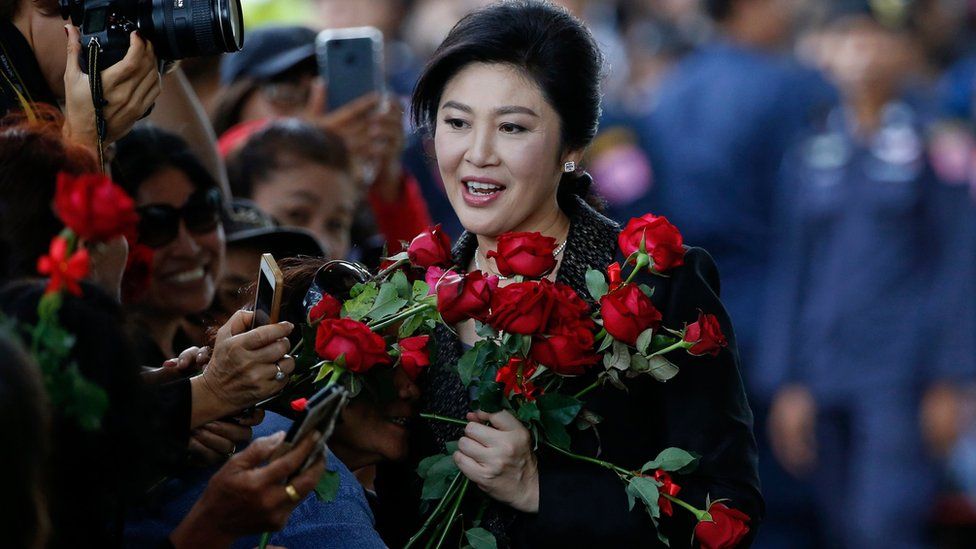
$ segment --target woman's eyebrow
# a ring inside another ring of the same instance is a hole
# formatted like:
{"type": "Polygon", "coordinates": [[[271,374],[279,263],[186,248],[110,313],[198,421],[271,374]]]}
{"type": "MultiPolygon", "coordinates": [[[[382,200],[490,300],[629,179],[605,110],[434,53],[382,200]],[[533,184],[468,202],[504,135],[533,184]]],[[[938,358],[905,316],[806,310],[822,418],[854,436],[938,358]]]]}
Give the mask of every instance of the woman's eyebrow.
{"type": "Polygon", "coordinates": [[[460,110],[467,113],[472,113],[473,111],[469,106],[459,103],[455,101],[448,101],[442,105],[441,109],[451,108],[455,109],[460,110]]]}
{"type": "MultiPolygon", "coordinates": [[[[494,111],[496,115],[520,114],[524,114],[536,117],[540,116],[535,111],[527,107],[514,105],[497,107],[494,111]]],[[[469,106],[452,100],[444,103],[441,108],[443,109],[452,108],[468,113],[473,113],[473,109],[469,106]]]]}

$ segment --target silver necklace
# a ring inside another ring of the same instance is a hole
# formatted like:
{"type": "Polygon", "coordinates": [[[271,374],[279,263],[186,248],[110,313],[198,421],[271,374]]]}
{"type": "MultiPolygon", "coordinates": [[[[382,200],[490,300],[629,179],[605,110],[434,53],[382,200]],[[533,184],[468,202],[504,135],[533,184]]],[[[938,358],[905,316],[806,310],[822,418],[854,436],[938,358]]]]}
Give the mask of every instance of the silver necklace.
{"type": "MultiPolygon", "coordinates": [[[[480,246],[476,248],[475,258],[474,256],[475,264],[475,268],[480,271],[486,271],[482,267],[480,263],[479,256],[481,255],[480,246]]],[[[556,258],[562,253],[568,241],[564,241],[556,247],[553,252],[553,257],[556,258]]],[[[514,277],[505,276],[495,273],[490,273],[497,277],[501,280],[508,280],[514,277]]]]}

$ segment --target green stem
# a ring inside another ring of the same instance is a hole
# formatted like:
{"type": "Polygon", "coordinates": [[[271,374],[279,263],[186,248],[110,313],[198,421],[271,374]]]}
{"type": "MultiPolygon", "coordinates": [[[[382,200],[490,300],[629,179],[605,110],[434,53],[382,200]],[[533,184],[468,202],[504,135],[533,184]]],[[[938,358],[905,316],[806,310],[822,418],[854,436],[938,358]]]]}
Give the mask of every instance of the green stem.
{"type": "Polygon", "coordinates": [[[412,316],[416,314],[435,307],[435,305],[424,303],[405,310],[389,318],[379,322],[366,324],[370,329],[376,332],[399,321],[412,316]]]}
{"type": "Polygon", "coordinates": [[[271,532],[264,532],[261,537],[259,543],[259,549],[265,549],[270,540],[271,534],[271,532]]]}
{"type": "MultiPolygon", "coordinates": [[[[460,493],[456,499],[452,508],[445,527],[437,544],[435,549],[440,549],[444,542],[457,516],[458,511],[471,481],[465,476],[461,486],[460,493]]],[[[463,474],[459,474],[459,476],[463,476],[463,474]]]]}
{"type": "Polygon", "coordinates": [[[600,380],[598,379],[593,383],[577,393],[574,396],[575,399],[579,399],[581,398],[593,390],[600,386],[600,380]]]}
{"type": "Polygon", "coordinates": [[[641,253],[643,254],[638,255],[637,262],[633,269],[628,276],[624,283],[627,284],[631,282],[638,272],[649,265],[649,260],[647,254],[641,253]]]}
{"type": "Polygon", "coordinates": [[[410,538],[404,549],[409,549],[413,544],[417,542],[430,526],[434,520],[439,515],[453,495],[458,484],[463,475],[459,472],[450,485],[447,491],[434,510],[424,523],[419,531],[410,538]]]}
{"type": "Polygon", "coordinates": [[[463,426],[467,426],[468,422],[463,420],[437,415],[438,414],[421,413],[420,416],[426,419],[430,419],[463,426]]]}
{"type": "Polygon", "coordinates": [[[288,353],[292,356],[296,356],[299,349],[301,349],[304,343],[304,338],[301,338],[292,349],[290,353],[288,353]]]}
{"type": "Polygon", "coordinates": [[[388,267],[380,271],[374,276],[367,281],[370,282],[383,279],[390,273],[396,270],[401,266],[409,262],[409,259],[402,259],[398,260],[388,267]]]}
{"type": "Polygon", "coordinates": [[[694,514],[699,521],[703,520],[707,517],[710,521],[710,514],[706,511],[700,510],[683,501],[664,492],[660,492],[659,495],[664,498],[684,508],[694,514]]]}
{"type": "Polygon", "coordinates": [[[576,454],[563,449],[547,441],[545,444],[556,451],[574,459],[594,464],[608,469],[628,478],[635,476],[634,472],[626,470],[611,463],[594,458],[589,457],[576,454]]]}
{"type": "Polygon", "coordinates": [[[674,350],[682,348],[688,348],[693,344],[683,341],[685,340],[679,340],[671,345],[655,352],[648,356],[649,358],[665,354],[674,350]]]}

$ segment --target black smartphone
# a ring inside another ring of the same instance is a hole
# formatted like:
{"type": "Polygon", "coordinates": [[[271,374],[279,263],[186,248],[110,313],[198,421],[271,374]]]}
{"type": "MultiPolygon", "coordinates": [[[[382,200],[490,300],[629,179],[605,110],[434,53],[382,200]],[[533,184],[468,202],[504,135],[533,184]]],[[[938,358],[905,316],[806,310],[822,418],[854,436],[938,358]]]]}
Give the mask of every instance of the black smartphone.
{"type": "Polygon", "coordinates": [[[295,472],[293,476],[298,475],[317,460],[324,452],[326,442],[333,432],[337,419],[348,401],[349,395],[348,391],[338,385],[329,385],[316,393],[307,401],[305,415],[294,422],[288,432],[282,444],[272,457],[275,458],[285,453],[314,432],[320,432],[322,436],[319,445],[308,457],[300,469],[295,472]]]}
{"type": "Polygon", "coordinates": [[[316,55],[320,74],[327,82],[327,108],[330,112],[363,96],[373,92],[382,93],[384,88],[382,63],[383,49],[383,37],[381,31],[373,27],[358,27],[341,29],[328,29],[319,33],[316,40],[316,55]]]}

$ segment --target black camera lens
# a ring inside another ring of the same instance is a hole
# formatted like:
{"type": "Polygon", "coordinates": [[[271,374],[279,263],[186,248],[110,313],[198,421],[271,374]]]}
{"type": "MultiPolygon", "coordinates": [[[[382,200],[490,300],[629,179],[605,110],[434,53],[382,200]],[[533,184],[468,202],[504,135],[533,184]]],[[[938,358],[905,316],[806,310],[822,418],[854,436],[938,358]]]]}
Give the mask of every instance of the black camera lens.
{"type": "Polygon", "coordinates": [[[161,59],[172,60],[238,51],[244,44],[243,19],[240,0],[144,0],[140,5],[140,29],[144,31],[150,28],[149,37],[161,59]]]}

